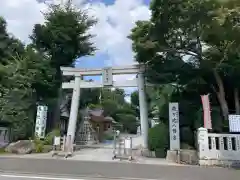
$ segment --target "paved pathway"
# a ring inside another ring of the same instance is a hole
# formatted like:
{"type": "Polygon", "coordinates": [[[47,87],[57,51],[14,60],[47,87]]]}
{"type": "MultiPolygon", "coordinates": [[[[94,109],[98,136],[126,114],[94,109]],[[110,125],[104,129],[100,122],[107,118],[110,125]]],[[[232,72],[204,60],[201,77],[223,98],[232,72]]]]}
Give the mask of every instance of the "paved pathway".
{"type": "MultiPolygon", "coordinates": [[[[85,160],[102,161],[112,161],[113,153],[113,144],[108,144],[101,148],[95,149],[83,149],[74,153],[74,155],[73,159],[76,160],[85,160]]],[[[141,143],[142,139],[140,136],[134,135],[124,134],[123,137],[127,137],[131,136],[133,139],[133,147],[134,149],[138,147],[141,143]]]]}
{"type": "MultiPolygon", "coordinates": [[[[68,159],[71,159],[69,160],[84,161],[90,161],[111,162],[119,162],[119,160],[112,160],[113,154],[113,145],[111,144],[102,145],[102,147],[100,148],[96,148],[90,149],[91,148],[82,149],[78,151],[74,152],[74,156],[68,159]]],[[[172,165],[181,166],[181,165],[174,163],[168,162],[164,159],[160,159],[150,158],[140,157],[137,151],[133,151],[133,156],[134,160],[133,163],[144,164],[153,164],[168,165],[172,165]]],[[[37,159],[61,159],[64,157],[55,156],[57,157],[52,157],[52,153],[45,153],[41,154],[37,154],[17,155],[10,155],[5,157],[8,157],[37,159]]],[[[141,136],[124,134],[123,136],[129,136],[133,137],[133,148],[136,149],[141,145],[142,141],[142,140],[141,136]]]]}

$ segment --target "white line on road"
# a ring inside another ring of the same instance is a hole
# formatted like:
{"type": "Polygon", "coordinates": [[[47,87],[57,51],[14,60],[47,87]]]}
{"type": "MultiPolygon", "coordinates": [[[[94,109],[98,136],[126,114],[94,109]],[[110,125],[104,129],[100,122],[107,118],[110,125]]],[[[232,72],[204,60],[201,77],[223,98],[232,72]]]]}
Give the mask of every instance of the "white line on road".
{"type": "Polygon", "coordinates": [[[0,174],[0,180],[1,180],[1,177],[9,178],[13,178],[30,179],[30,180],[32,179],[49,180],[97,180],[97,179],[101,180],[105,179],[106,180],[166,180],[164,179],[154,179],[138,178],[122,177],[114,177],[116,178],[110,177],[86,177],[86,179],[69,178],[66,177],[71,175],[66,175],[65,174],[65,178],[61,177],[52,177],[55,175],[48,174],[50,175],[45,175],[47,174],[40,176],[42,175],[37,176],[31,175],[20,175],[14,174],[16,175],[10,174],[0,174]]]}
{"type": "Polygon", "coordinates": [[[66,178],[54,177],[50,177],[36,176],[29,176],[15,175],[0,175],[0,177],[14,178],[18,178],[31,179],[35,179],[50,180],[83,180],[85,179],[80,179],[66,178]]]}

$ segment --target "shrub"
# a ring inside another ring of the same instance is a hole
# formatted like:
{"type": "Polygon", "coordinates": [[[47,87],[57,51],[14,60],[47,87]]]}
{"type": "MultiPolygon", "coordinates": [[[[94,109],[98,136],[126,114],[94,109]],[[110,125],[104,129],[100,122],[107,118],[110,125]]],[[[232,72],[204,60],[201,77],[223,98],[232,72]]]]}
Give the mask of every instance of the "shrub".
{"type": "Polygon", "coordinates": [[[114,138],[113,134],[106,133],[103,135],[103,139],[106,140],[113,140],[114,138]]]}
{"type": "Polygon", "coordinates": [[[168,128],[165,124],[161,123],[149,129],[148,143],[149,149],[149,150],[154,151],[155,151],[157,157],[162,156],[163,156],[163,153],[161,152],[164,152],[164,156],[169,146],[169,132],[168,128]],[[160,154],[162,155],[157,155],[160,154]],[[159,153],[160,152],[162,153],[159,153]]]}
{"type": "Polygon", "coordinates": [[[6,152],[4,148],[0,148],[0,154],[2,154],[6,153],[6,152]]]}
{"type": "Polygon", "coordinates": [[[138,125],[136,119],[136,117],[132,114],[116,114],[117,120],[123,125],[123,129],[129,133],[131,134],[135,134],[137,133],[137,129],[138,125]]]}
{"type": "Polygon", "coordinates": [[[35,152],[38,153],[42,153],[44,149],[44,142],[38,138],[36,137],[33,142],[34,142],[35,152]]]}

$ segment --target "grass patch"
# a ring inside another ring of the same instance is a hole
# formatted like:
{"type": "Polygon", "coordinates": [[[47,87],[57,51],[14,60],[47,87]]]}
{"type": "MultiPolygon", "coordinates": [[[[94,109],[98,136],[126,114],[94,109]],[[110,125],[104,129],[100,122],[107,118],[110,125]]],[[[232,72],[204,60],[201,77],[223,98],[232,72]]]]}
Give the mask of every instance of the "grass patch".
{"type": "Polygon", "coordinates": [[[4,148],[0,148],[0,154],[6,154],[7,153],[4,148]]]}

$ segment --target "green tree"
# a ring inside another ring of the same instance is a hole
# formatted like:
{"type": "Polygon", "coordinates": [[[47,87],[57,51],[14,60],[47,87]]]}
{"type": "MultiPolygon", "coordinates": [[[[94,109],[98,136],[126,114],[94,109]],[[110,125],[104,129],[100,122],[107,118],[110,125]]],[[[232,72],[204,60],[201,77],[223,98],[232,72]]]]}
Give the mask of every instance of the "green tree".
{"type": "MultiPolygon", "coordinates": [[[[95,103],[95,105],[100,103],[100,96],[101,90],[97,88],[91,88],[93,89],[87,88],[89,89],[81,89],[80,102],[80,107],[79,107],[80,109],[85,108],[90,105],[94,105],[95,103]]],[[[89,80],[87,81],[91,82],[94,80],[89,80]]]]}
{"type": "Polygon", "coordinates": [[[130,98],[131,99],[131,103],[134,107],[138,107],[139,105],[139,100],[138,91],[135,91],[131,93],[130,98]]]}
{"type": "Polygon", "coordinates": [[[13,59],[12,56],[19,55],[23,53],[24,53],[24,47],[22,43],[17,39],[11,36],[7,33],[7,28],[6,30],[7,25],[5,19],[0,16],[0,63],[3,64],[7,64],[7,62],[13,59]]]}
{"type": "Polygon", "coordinates": [[[29,47],[27,47],[22,55],[18,55],[12,56],[12,60],[5,65],[3,64],[0,65],[0,77],[1,91],[0,102],[1,106],[0,111],[0,119],[6,121],[11,122],[13,126],[13,136],[14,140],[26,138],[31,137],[33,134],[36,108],[36,104],[40,98],[45,98],[47,93],[53,93],[51,87],[50,81],[53,81],[54,73],[50,68],[49,61],[29,47]],[[45,93],[41,92],[44,87],[46,89],[45,93]]]}
{"type": "MultiPolygon", "coordinates": [[[[138,117],[140,116],[139,98],[139,92],[137,91],[133,91],[135,92],[131,93],[130,97],[131,101],[131,105],[134,110],[135,108],[135,111],[138,117]]],[[[150,117],[152,117],[152,110],[151,97],[155,92],[152,88],[148,87],[146,87],[146,99],[147,103],[148,115],[150,117]]]]}
{"type": "Polygon", "coordinates": [[[11,35],[7,33],[6,26],[7,26],[6,21],[2,18],[0,18],[0,108],[0,120],[9,121],[13,126],[13,136],[14,140],[26,138],[33,135],[36,107],[37,103],[43,101],[46,103],[52,103],[49,100],[49,96],[54,96],[55,92],[54,90],[55,82],[55,69],[50,66],[50,57],[37,51],[30,45],[24,46],[22,42],[11,35]]]}
{"type": "Polygon", "coordinates": [[[112,116],[114,118],[117,111],[119,107],[117,103],[118,102],[116,102],[112,99],[106,99],[108,100],[104,100],[101,105],[102,105],[104,111],[104,115],[107,116],[112,116]]]}
{"type": "Polygon", "coordinates": [[[239,76],[239,29],[239,1],[233,0],[224,1],[216,0],[203,0],[199,1],[187,0],[176,1],[172,0],[153,0],[150,7],[151,13],[151,19],[148,21],[139,21],[133,29],[129,37],[133,42],[132,46],[133,50],[136,54],[135,58],[139,62],[145,64],[147,68],[146,72],[147,80],[152,83],[157,84],[155,92],[150,93],[151,97],[151,104],[158,106],[160,119],[163,123],[168,124],[168,102],[179,102],[180,106],[180,122],[181,140],[193,146],[193,132],[203,124],[203,112],[200,95],[206,94],[210,94],[210,99],[212,110],[213,131],[218,132],[225,131],[226,121],[221,121],[228,119],[228,113],[239,113],[239,84],[237,80],[239,76]]]}
{"type": "Polygon", "coordinates": [[[136,113],[134,108],[130,104],[125,101],[125,95],[124,90],[120,89],[105,89],[105,88],[101,90],[100,95],[101,93],[99,102],[100,104],[91,105],[90,107],[99,107],[103,109],[104,111],[104,116],[110,116],[116,121],[123,125],[123,130],[124,130],[131,133],[136,133],[138,124],[136,120],[137,113],[136,113]]]}
{"type": "Polygon", "coordinates": [[[136,53],[136,60],[142,63],[146,63],[148,68],[147,75],[149,81],[164,84],[175,84],[182,93],[187,89],[199,95],[207,93],[211,93],[213,100],[216,98],[220,105],[222,112],[223,118],[227,119],[229,111],[227,100],[228,101],[224,86],[227,81],[225,74],[231,75],[226,70],[233,72],[233,64],[239,64],[237,60],[238,44],[234,39],[238,39],[237,35],[239,30],[238,25],[234,20],[238,19],[238,11],[239,3],[236,1],[221,2],[213,0],[191,1],[172,1],[156,0],[151,3],[152,16],[150,21],[143,21],[137,22],[136,26],[132,31],[130,37],[133,41],[133,49],[136,53]],[[234,54],[235,58],[229,58],[234,54]],[[230,33],[232,36],[227,37],[230,33]]]}
{"type": "Polygon", "coordinates": [[[57,5],[50,5],[48,12],[44,14],[45,20],[44,24],[37,24],[34,26],[33,33],[30,38],[31,38],[33,46],[37,49],[37,51],[41,52],[48,56],[50,60],[51,67],[55,69],[55,84],[54,89],[56,93],[58,99],[55,104],[55,110],[54,123],[58,120],[60,116],[60,110],[61,96],[60,98],[61,90],[61,86],[62,78],[60,68],[62,66],[74,66],[75,60],[80,57],[88,55],[92,55],[95,49],[91,41],[92,35],[87,32],[96,22],[96,20],[88,16],[86,12],[82,10],[75,8],[69,1],[64,7],[57,5]]]}

